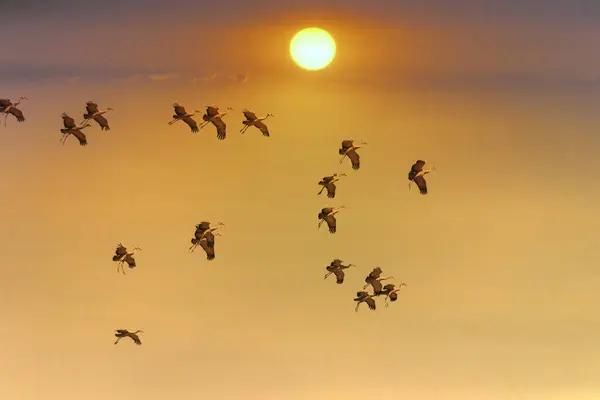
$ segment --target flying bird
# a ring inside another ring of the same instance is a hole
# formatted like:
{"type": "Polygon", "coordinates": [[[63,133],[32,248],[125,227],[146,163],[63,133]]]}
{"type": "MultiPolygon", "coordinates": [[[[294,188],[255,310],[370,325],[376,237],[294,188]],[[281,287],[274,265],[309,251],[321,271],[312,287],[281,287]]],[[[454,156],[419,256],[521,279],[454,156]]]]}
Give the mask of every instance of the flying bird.
{"type": "Polygon", "coordinates": [[[88,144],[87,139],[85,135],[81,130],[91,126],[91,124],[87,123],[82,126],[77,126],[73,118],[69,117],[66,113],[62,113],[63,124],[65,128],[60,130],[63,135],[60,142],[64,145],[69,135],[73,135],[79,142],[81,146],[85,146],[88,144]]]}
{"type": "Polygon", "coordinates": [[[325,275],[324,279],[328,279],[326,278],[333,273],[336,277],[336,284],[342,284],[344,281],[345,274],[343,270],[351,267],[355,267],[354,263],[346,266],[342,264],[342,260],[338,259],[334,259],[326,269],[329,272],[325,275]]]}
{"type": "Polygon", "coordinates": [[[358,303],[357,304],[355,310],[357,313],[361,303],[364,302],[367,304],[370,310],[376,310],[376,304],[374,298],[374,296],[365,291],[359,291],[356,296],[358,296],[353,300],[358,303]]]}
{"type": "Polygon", "coordinates": [[[25,120],[24,116],[21,110],[17,107],[21,102],[23,100],[28,100],[28,98],[22,96],[13,104],[10,99],[0,99],[0,113],[3,113],[5,115],[4,124],[6,126],[7,119],[9,114],[11,114],[16,118],[17,122],[24,122],[25,120]]]}
{"type": "Polygon", "coordinates": [[[389,301],[395,302],[398,298],[398,293],[400,290],[402,286],[408,286],[403,282],[397,285],[391,284],[386,284],[380,292],[376,293],[377,296],[381,295],[385,295],[385,306],[388,307],[389,305],[389,301]]]}
{"type": "Polygon", "coordinates": [[[341,156],[340,164],[347,156],[351,162],[353,170],[358,170],[360,167],[360,157],[356,151],[368,143],[362,141],[360,145],[355,145],[353,139],[342,140],[341,147],[338,151],[341,156]]]}
{"type": "Polygon", "coordinates": [[[215,259],[215,236],[221,236],[219,232],[214,233],[218,228],[225,225],[220,221],[215,228],[211,228],[211,223],[207,221],[204,221],[196,225],[196,229],[194,233],[194,238],[191,239],[192,246],[188,249],[193,252],[197,246],[201,246],[206,253],[208,261],[215,259]]]}
{"type": "Polygon", "coordinates": [[[329,228],[329,232],[333,234],[336,233],[336,225],[337,225],[335,216],[341,209],[346,207],[344,206],[337,207],[339,208],[329,207],[323,208],[318,215],[319,222],[317,227],[320,228],[323,223],[326,222],[329,228]]]}
{"type": "Polygon", "coordinates": [[[136,345],[141,345],[142,343],[138,335],[136,334],[140,333],[144,333],[143,332],[142,330],[138,330],[134,332],[129,332],[128,330],[124,329],[117,329],[115,332],[115,337],[116,335],[117,339],[114,343],[115,345],[118,344],[121,339],[125,337],[128,337],[132,339],[136,345]]]}
{"type": "MultiPolygon", "coordinates": [[[[217,138],[220,140],[224,140],[226,137],[226,125],[222,118],[229,112],[220,113],[218,107],[208,106],[206,108],[206,112],[203,116],[204,121],[201,125],[199,129],[201,129],[211,122],[216,128],[217,132],[217,138]]],[[[227,110],[233,110],[232,108],[228,107],[227,110]]]]}
{"type": "Polygon", "coordinates": [[[133,268],[136,267],[136,262],[133,256],[136,250],[142,250],[138,247],[134,247],[131,252],[128,252],[126,246],[125,248],[120,242],[115,250],[115,254],[112,258],[112,260],[119,263],[117,267],[117,273],[120,269],[124,275],[125,274],[124,263],[128,264],[129,268],[133,268]]]}
{"type": "Polygon", "coordinates": [[[408,185],[410,190],[412,182],[415,182],[419,190],[422,195],[428,194],[427,183],[423,176],[435,170],[435,166],[429,169],[423,169],[424,164],[425,166],[425,161],[421,160],[417,160],[412,166],[410,171],[408,175],[409,183],[408,185]]]}
{"type": "Polygon", "coordinates": [[[246,119],[242,122],[245,126],[239,132],[243,134],[249,127],[253,126],[259,129],[265,137],[269,137],[270,135],[268,128],[262,121],[266,120],[269,117],[275,115],[268,113],[264,118],[258,118],[255,113],[251,112],[244,108],[243,113],[246,119]]]}
{"type": "Polygon", "coordinates": [[[382,286],[381,281],[391,279],[396,279],[392,276],[386,277],[381,275],[382,271],[380,267],[375,267],[372,271],[365,279],[366,285],[364,285],[363,289],[366,289],[370,284],[373,288],[375,294],[379,294],[382,290],[382,286]]]}
{"type": "Polygon", "coordinates": [[[177,103],[173,103],[174,111],[173,120],[168,123],[170,126],[178,121],[182,121],[186,123],[190,128],[192,133],[196,133],[200,131],[196,122],[192,117],[202,111],[195,110],[195,113],[187,113],[184,107],[177,103]]]}
{"type": "Polygon", "coordinates": [[[102,115],[109,111],[113,111],[112,107],[104,110],[99,110],[97,104],[89,100],[86,104],[87,113],[83,114],[84,122],[83,120],[82,124],[92,119],[96,121],[101,128],[101,129],[106,131],[110,129],[107,119],[102,115]]]}
{"type": "Polygon", "coordinates": [[[321,190],[318,193],[319,196],[327,188],[327,196],[330,198],[335,198],[336,191],[336,187],[335,183],[343,176],[347,175],[343,173],[339,174],[335,173],[331,176],[327,176],[322,179],[318,184],[322,186],[321,190]]]}

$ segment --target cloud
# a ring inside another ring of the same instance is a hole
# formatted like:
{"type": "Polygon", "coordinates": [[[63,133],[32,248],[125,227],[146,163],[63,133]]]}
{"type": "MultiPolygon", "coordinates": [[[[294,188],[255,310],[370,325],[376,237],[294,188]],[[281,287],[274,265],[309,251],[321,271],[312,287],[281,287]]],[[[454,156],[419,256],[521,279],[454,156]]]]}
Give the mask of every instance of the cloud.
{"type": "Polygon", "coordinates": [[[206,76],[200,77],[196,77],[192,78],[192,82],[196,83],[205,82],[213,82],[215,81],[220,82],[224,82],[236,84],[243,84],[247,82],[248,78],[247,74],[243,73],[230,74],[220,73],[213,73],[206,76]]]}
{"type": "Polygon", "coordinates": [[[153,81],[160,81],[176,79],[179,77],[177,74],[171,73],[155,73],[147,75],[147,78],[153,81]]]}

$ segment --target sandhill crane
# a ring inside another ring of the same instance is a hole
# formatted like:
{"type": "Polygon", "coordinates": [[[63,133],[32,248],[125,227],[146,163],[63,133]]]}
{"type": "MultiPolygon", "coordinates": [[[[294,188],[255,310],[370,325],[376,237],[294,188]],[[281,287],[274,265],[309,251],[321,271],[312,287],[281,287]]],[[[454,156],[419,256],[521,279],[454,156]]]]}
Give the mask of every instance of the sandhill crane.
{"type": "Polygon", "coordinates": [[[268,128],[262,121],[266,120],[269,117],[275,115],[268,113],[264,118],[258,118],[255,113],[251,112],[244,108],[243,113],[246,119],[242,122],[245,126],[239,132],[243,134],[249,127],[253,126],[259,129],[265,137],[269,137],[270,135],[268,128]]]}
{"type": "Polygon", "coordinates": [[[115,345],[118,344],[121,339],[125,337],[128,337],[132,339],[136,345],[141,345],[142,343],[138,335],[136,334],[140,333],[144,333],[143,332],[142,330],[138,330],[134,332],[131,332],[125,329],[117,329],[115,332],[115,337],[116,335],[117,339],[114,343],[115,345]]]}
{"type": "Polygon", "coordinates": [[[397,285],[393,284],[386,284],[380,292],[374,294],[378,295],[377,296],[381,295],[385,295],[385,306],[388,307],[389,305],[389,301],[395,302],[398,298],[398,294],[397,294],[400,290],[402,286],[408,286],[403,282],[397,285]]]}
{"type": "Polygon", "coordinates": [[[85,135],[81,130],[91,126],[91,124],[87,123],[82,126],[77,126],[75,123],[73,118],[69,117],[66,113],[62,113],[63,124],[65,128],[60,130],[63,135],[61,138],[61,142],[63,146],[69,136],[72,135],[77,138],[81,146],[85,146],[88,144],[87,139],[85,135]]]}
{"type": "Polygon", "coordinates": [[[210,226],[210,222],[204,221],[196,225],[196,229],[194,234],[194,238],[191,239],[192,246],[188,249],[193,252],[197,246],[201,246],[206,253],[208,261],[215,259],[215,236],[221,236],[220,233],[212,233],[220,227],[225,225],[221,222],[218,223],[216,227],[212,228],[210,226]]]}
{"type": "Polygon", "coordinates": [[[324,279],[328,279],[326,278],[333,273],[336,277],[336,284],[342,284],[344,281],[345,274],[343,270],[351,267],[355,267],[354,263],[346,266],[342,264],[342,260],[338,259],[334,259],[326,269],[329,272],[325,275],[324,279]]]}
{"type": "Polygon", "coordinates": [[[355,310],[357,313],[361,303],[364,302],[367,304],[370,310],[376,310],[376,304],[374,299],[374,295],[367,293],[369,292],[363,291],[359,291],[356,296],[358,296],[353,300],[358,303],[357,304],[355,310]]]}
{"type": "Polygon", "coordinates": [[[125,248],[120,242],[115,250],[115,254],[112,258],[112,260],[119,263],[117,267],[117,273],[120,269],[124,275],[125,274],[124,263],[128,264],[129,268],[133,268],[136,267],[136,262],[133,256],[136,250],[142,250],[138,247],[134,247],[131,252],[128,252],[126,246],[125,248]]]}
{"type": "Polygon", "coordinates": [[[0,99],[0,113],[3,113],[5,115],[4,126],[6,126],[8,115],[11,114],[16,118],[17,122],[24,122],[25,120],[24,116],[21,110],[16,107],[22,102],[20,101],[29,99],[26,97],[22,96],[13,104],[10,99],[0,99]]]}
{"type": "Polygon", "coordinates": [[[201,111],[195,109],[194,113],[187,113],[184,107],[177,103],[173,104],[175,114],[173,116],[174,119],[167,124],[172,125],[178,121],[182,121],[186,123],[190,128],[192,133],[196,133],[200,131],[196,122],[192,117],[197,113],[201,113],[201,111]]]}
{"type": "Polygon", "coordinates": [[[419,189],[422,195],[426,195],[428,192],[427,188],[427,184],[425,180],[424,175],[429,173],[435,170],[435,166],[429,169],[423,169],[424,164],[425,166],[425,161],[421,160],[417,160],[412,166],[410,171],[408,175],[409,183],[408,185],[410,190],[412,182],[415,182],[419,189]]]}
{"type": "Polygon", "coordinates": [[[104,110],[99,110],[97,104],[91,101],[86,102],[86,107],[87,113],[83,114],[84,122],[83,120],[82,124],[92,119],[96,121],[101,128],[101,129],[106,131],[110,129],[107,119],[102,115],[109,111],[113,111],[113,109],[109,107],[104,110]]]}
{"type": "Polygon", "coordinates": [[[322,209],[318,216],[319,220],[318,227],[319,229],[323,223],[326,222],[329,228],[329,232],[333,234],[336,233],[336,225],[337,225],[335,216],[340,210],[346,206],[341,206],[337,208],[333,207],[327,207],[322,209]]]}
{"type": "Polygon", "coordinates": [[[204,122],[200,125],[199,129],[201,129],[207,125],[208,123],[212,123],[216,128],[217,132],[217,138],[220,140],[224,140],[226,137],[226,124],[222,119],[228,112],[233,110],[231,107],[227,107],[227,111],[221,114],[218,107],[210,106],[206,106],[206,112],[203,116],[204,122]]]}
{"type": "Polygon", "coordinates": [[[353,170],[358,170],[360,167],[360,157],[356,151],[363,146],[367,144],[366,142],[362,141],[360,145],[355,145],[352,139],[342,140],[341,147],[338,151],[342,157],[339,163],[342,163],[346,156],[350,159],[352,166],[353,170]]]}
{"type": "Polygon", "coordinates": [[[381,268],[377,267],[372,270],[372,271],[365,279],[366,285],[362,288],[365,289],[370,285],[372,286],[375,294],[382,292],[382,286],[381,281],[391,279],[396,279],[392,276],[387,277],[381,276],[382,272],[381,268]]]}
{"type": "Polygon", "coordinates": [[[343,176],[347,175],[343,173],[339,174],[335,173],[331,176],[327,176],[322,179],[318,184],[322,186],[321,190],[318,193],[319,196],[327,188],[327,196],[330,198],[335,198],[336,191],[336,187],[335,183],[343,176]]]}

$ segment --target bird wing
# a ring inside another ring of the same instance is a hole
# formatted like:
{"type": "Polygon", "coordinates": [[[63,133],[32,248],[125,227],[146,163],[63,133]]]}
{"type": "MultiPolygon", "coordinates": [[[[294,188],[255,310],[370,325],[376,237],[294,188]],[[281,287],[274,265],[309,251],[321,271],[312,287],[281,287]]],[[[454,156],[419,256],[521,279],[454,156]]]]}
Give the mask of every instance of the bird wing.
{"type": "Polygon", "coordinates": [[[197,124],[195,120],[191,117],[184,117],[182,120],[190,127],[192,132],[194,133],[199,132],[199,129],[197,124]]]}
{"type": "Polygon", "coordinates": [[[334,176],[326,176],[325,178],[324,176],[322,180],[324,184],[327,184],[334,179],[334,176]]]}
{"type": "Polygon", "coordinates": [[[215,241],[215,237],[213,233],[208,231],[207,230],[204,234],[204,238],[206,238],[208,246],[213,247],[214,249],[215,241]]]}
{"type": "Polygon", "coordinates": [[[122,329],[118,329],[115,331],[119,334],[127,334],[129,333],[128,330],[122,329]]]}
{"type": "Polygon", "coordinates": [[[394,290],[395,286],[394,284],[385,284],[387,285],[383,286],[383,291],[388,292],[394,290]]]}
{"type": "Polygon", "coordinates": [[[178,116],[182,116],[186,114],[187,114],[185,108],[177,103],[174,103],[173,105],[175,114],[178,116]]]}
{"type": "Polygon", "coordinates": [[[262,132],[263,136],[269,137],[270,135],[268,128],[262,121],[256,121],[255,123],[254,121],[254,126],[260,130],[262,132]]]}
{"type": "Polygon", "coordinates": [[[329,232],[332,233],[336,233],[336,220],[334,216],[327,216],[324,218],[329,228],[329,232]]]}
{"type": "Polygon", "coordinates": [[[218,107],[209,106],[208,105],[206,109],[206,113],[209,117],[213,117],[218,115],[219,114],[219,110],[218,107]]]}
{"type": "Polygon", "coordinates": [[[372,278],[370,279],[375,279],[379,278],[382,273],[382,271],[380,267],[375,267],[368,276],[367,279],[372,278]]]}
{"type": "Polygon", "coordinates": [[[330,266],[338,268],[341,266],[343,261],[339,259],[335,259],[331,262],[330,266]]]}
{"type": "Polygon", "coordinates": [[[425,161],[421,160],[417,160],[411,167],[411,171],[415,173],[422,171],[424,164],[425,166],[425,161]]]}
{"type": "Polygon", "coordinates": [[[128,264],[129,268],[133,268],[136,267],[136,262],[132,255],[127,255],[124,259],[124,261],[128,264]]]}
{"type": "Polygon", "coordinates": [[[206,221],[202,221],[195,227],[198,229],[202,231],[206,230],[210,228],[210,222],[206,221]]]}
{"type": "Polygon", "coordinates": [[[336,280],[337,284],[342,284],[344,281],[345,274],[343,270],[339,269],[333,271],[334,275],[336,276],[336,280]]]}
{"type": "Polygon", "coordinates": [[[0,99],[0,109],[3,108],[5,108],[11,105],[13,103],[9,100],[11,99],[0,99]]]}
{"type": "Polygon", "coordinates": [[[362,298],[368,296],[368,293],[365,291],[359,291],[359,293],[358,291],[356,295],[357,297],[358,298],[362,298]]]}
{"type": "Polygon", "coordinates": [[[94,119],[99,125],[103,130],[110,130],[107,119],[102,115],[98,115],[94,117],[94,119]]]}
{"type": "Polygon", "coordinates": [[[67,132],[73,135],[73,136],[77,138],[81,146],[85,146],[88,144],[87,139],[85,135],[81,130],[77,129],[72,129],[67,132]]]}
{"type": "Polygon", "coordinates": [[[214,117],[211,121],[214,126],[216,127],[217,131],[217,138],[220,140],[224,140],[226,137],[226,125],[223,120],[219,117],[214,117]]]}
{"type": "Polygon", "coordinates": [[[328,193],[328,197],[331,198],[335,198],[336,186],[333,182],[329,182],[328,184],[327,182],[326,188],[328,193]]]}
{"type": "Polygon", "coordinates": [[[397,292],[393,292],[389,294],[389,299],[392,301],[396,301],[398,298],[398,294],[397,292]]]}
{"type": "Polygon", "coordinates": [[[115,253],[116,255],[121,257],[127,254],[127,249],[123,246],[121,245],[116,248],[115,253]]]}
{"type": "Polygon", "coordinates": [[[341,145],[343,149],[348,149],[352,147],[353,145],[353,140],[343,140],[341,145]]]}
{"type": "Polygon", "coordinates": [[[86,108],[88,115],[91,115],[97,112],[98,112],[98,105],[95,103],[90,101],[86,103],[86,108]]]}
{"type": "Polygon", "coordinates": [[[64,126],[68,129],[72,129],[76,127],[76,125],[74,119],[70,117],[65,113],[62,114],[63,122],[64,126]]]}
{"type": "Polygon", "coordinates": [[[367,297],[364,301],[366,302],[369,307],[369,309],[374,310],[376,309],[376,305],[375,300],[371,297],[367,297]]]}
{"type": "Polygon", "coordinates": [[[326,215],[332,212],[333,210],[333,208],[331,207],[325,207],[327,208],[323,208],[321,211],[322,214],[326,215]]]}
{"type": "Polygon", "coordinates": [[[215,251],[214,246],[210,246],[207,239],[205,238],[200,241],[200,245],[207,255],[207,260],[211,260],[215,258],[215,251]]]}
{"type": "Polygon", "coordinates": [[[349,159],[350,159],[352,166],[353,169],[358,170],[360,167],[360,157],[357,152],[354,149],[349,151],[346,154],[349,159]]]}
{"type": "Polygon", "coordinates": [[[22,111],[17,108],[13,106],[13,107],[10,108],[9,113],[10,113],[15,116],[18,122],[24,122],[25,120],[22,111]]]}
{"type": "Polygon", "coordinates": [[[133,340],[136,345],[140,345],[142,344],[141,340],[140,340],[138,335],[133,333],[130,333],[128,336],[133,340]]]}
{"type": "Polygon", "coordinates": [[[373,288],[375,294],[376,293],[380,293],[382,290],[382,285],[380,281],[376,279],[373,279],[369,282],[373,288]]]}
{"type": "Polygon", "coordinates": [[[243,113],[245,117],[248,121],[254,121],[258,118],[257,117],[253,112],[246,110],[244,110],[243,113]]]}
{"type": "Polygon", "coordinates": [[[426,195],[428,191],[427,188],[427,184],[425,179],[423,175],[413,178],[413,180],[418,187],[422,195],[426,195]]]}

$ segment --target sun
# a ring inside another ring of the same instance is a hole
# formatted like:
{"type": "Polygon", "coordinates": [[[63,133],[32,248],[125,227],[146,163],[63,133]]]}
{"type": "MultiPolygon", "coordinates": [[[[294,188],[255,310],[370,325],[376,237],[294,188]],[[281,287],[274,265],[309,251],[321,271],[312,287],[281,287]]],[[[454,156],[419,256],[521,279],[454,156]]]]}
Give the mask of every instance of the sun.
{"type": "Polygon", "coordinates": [[[326,30],[314,27],[303,29],[296,33],[290,42],[290,54],[294,62],[300,67],[307,70],[319,70],[328,66],[332,61],[336,54],[336,44],[333,38],[326,30]]]}

